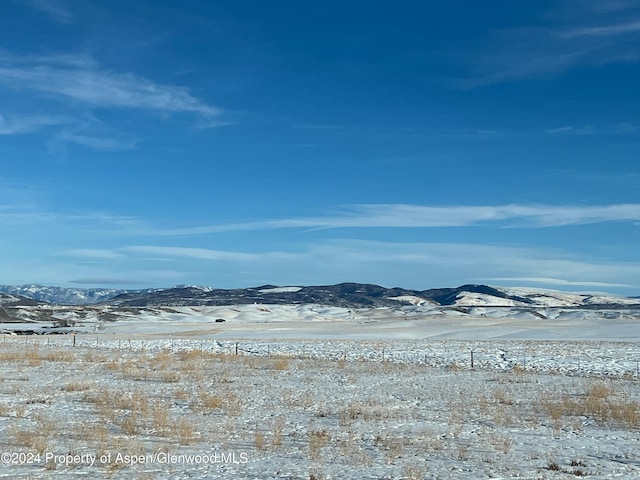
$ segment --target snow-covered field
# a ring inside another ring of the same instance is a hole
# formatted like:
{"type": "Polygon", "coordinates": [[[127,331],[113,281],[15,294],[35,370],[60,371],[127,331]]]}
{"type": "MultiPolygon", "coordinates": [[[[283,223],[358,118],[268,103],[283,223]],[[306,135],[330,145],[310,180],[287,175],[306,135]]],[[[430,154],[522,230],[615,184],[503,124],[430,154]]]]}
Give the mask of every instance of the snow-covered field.
{"type": "Polygon", "coordinates": [[[640,309],[587,310],[569,307],[508,308],[482,305],[452,308],[429,305],[409,305],[393,308],[369,308],[351,309],[319,305],[253,305],[199,307],[20,307],[16,316],[25,320],[24,325],[0,324],[0,332],[6,329],[51,327],[54,321],[68,321],[76,323],[73,330],[86,333],[118,334],[122,335],[195,336],[202,338],[237,338],[380,339],[538,340],[585,340],[640,341],[640,309]]]}
{"type": "Polygon", "coordinates": [[[576,478],[640,478],[640,350],[638,321],[624,314],[586,312],[582,318],[570,312],[550,318],[503,318],[477,310],[471,315],[412,314],[377,309],[356,311],[316,306],[183,307],[144,312],[107,322],[88,316],[78,328],[84,335],[0,336],[0,478],[229,479],[383,479],[576,478]]]}

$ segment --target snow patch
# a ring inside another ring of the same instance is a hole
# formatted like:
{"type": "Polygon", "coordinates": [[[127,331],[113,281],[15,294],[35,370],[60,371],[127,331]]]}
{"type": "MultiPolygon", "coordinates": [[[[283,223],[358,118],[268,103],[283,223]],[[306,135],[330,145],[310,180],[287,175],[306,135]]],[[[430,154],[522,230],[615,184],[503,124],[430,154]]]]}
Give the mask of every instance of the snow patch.
{"type": "Polygon", "coordinates": [[[433,302],[430,302],[424,298],[412,295],[403,295],[399,296],[393,297],[388,297],[389,299],[394,300],[405,303],[408,303],[412,305],[419,305],[417,306],[428,304],[433,304],[433,302]]]}
{"type": "Polygon", "coordinates": [[[279,287],[259,290],[259,293],[263,294],[268,293],[274,293],[272,294],[281,293],[294,293],[299,291],[302,290],[302,287],[290,286],[288,287],[279,287]]]}

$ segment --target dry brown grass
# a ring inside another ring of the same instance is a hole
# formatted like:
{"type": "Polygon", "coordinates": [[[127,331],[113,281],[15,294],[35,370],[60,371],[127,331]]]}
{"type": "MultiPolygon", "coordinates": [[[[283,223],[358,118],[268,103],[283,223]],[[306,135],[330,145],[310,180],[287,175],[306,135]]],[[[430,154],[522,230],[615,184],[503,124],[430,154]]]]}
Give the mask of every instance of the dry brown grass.
{"type": "Polygon", "coordinates": [[[461,370],[462,370],[462,366],[458,363],[452,362],[454,363],[451,363],[446,366],[446,371],[451,372],[457,372],[461,370]]]}
{"type": "MultiPolygon", "coordinates": [[[[40,366],[43,361],[52,362],[69,362],[74,361],[76,357],[73,353],[57,348],[53,349],[42,348],[38,345],[31,345],[19,350],[13,348],[0,352],[0,362],[5,363],[9,362],[26,363],[32,366],[40,366]]],[[[11,347],[16,346],[12,344],[11,347]]]]}
{"type": "Polygon", "coordinates": [[[405,415],[401,410],[393,408],[389,405],[384,403],[380,400],[375,400],[370,398],[363,400],[354,400],[338,411],[339,421],[339,425],[344,426],[350,426],[354,421],[371,422],[377,422],[394,418],[399,418],[405,415]]]}
{"type": "Polygon", "coordinates": [[[274,370],[279,371],[283,371],[288,369],[289,367],[289,360],[285,358],[281,358],[271,362],[271,366],[274,370]]]}
{"type": "Polygon", "coordinates": [[[312,460],[316,461],[320,458],[321,449],[328,444],[331,440],[331,436],[330,432],[325,429],[313,429],[308,431],[308,437],[309,455],[312,460]]]}
{"type": "Polygon", "coordinates": [[[257,429],[254,433],[254,443],[257,449],[260,450],[265,450],[267,447],[266,437],[264,433],[258,430],[257,429]]]}
{"type": "Polygon", "coordinates": [[[63,388],[66,392],[77,392],[89,390],[91,387],[91,385],[87,383],[84,382],[74,381],[67,382],[63,388]]]}
{"type": "Polygon", "coordinates": [[[219,394],[211,393],[201,390],[198,395],[201,408],[206,411],[222,408],[225,403],[225,397],[219,394]]]}
{"type": "Polygon", "coordinates": [[[423,480],[427,473],[428,469],[425,465],[414,463],[410,463],[404,465],[402,469],[402,478],[406,480],[423,480]]]}
{"type": "Polygon", "coordinates": [[[513,439],[507,435],[493,434],[488,435],[488,440],[490,445],[497,451],[505,455],[508,453],[513,445],[513,439]]]}
{"type": "Polygon", "coordinates": [[[592,399],[605,399],[609,397],[612,393],[612,388],[603,381],[598,381],[593,383],[587,384],[585,394],[587,398],[592,399]]]}
{"type": "Polygon", "coordinates": [[[34,450],[41,455],[48,450],[50,432],[44,432],[39,429],[20,428],[16,424],[12,424],[8,429],[8,436],[14,445],[21,446],[34,450]]]}
{"type": "Polygon", "coordinates": [[[544,395],[540,401],[541,409],[558,425],[564,417],[586,417],[593,418],[599,425],[612,425],[635,429],[640,428],[640,404],[634,400],[630,400],[624,392],[616,392],[611,385],[601,381],[597,381],[586,384],[582,393],[575,395],[564,394],[558,395],[544,395]]]}
{"type": "Polygon", "coordinates": [[[159,372],[159,380],[165,383],[176,383],[180,381],[182,377],[181,378],[180,372],[163,370],[163,371],[159,372]]]}
{"type": "MultiPolygon", "coordinates": [[[[317,475],[337,476],[321,467],[328,460],[365,469],[375,464],[389,464],[389,478],[425,478],[430,464],[422,458],[447,458],[449,462],[480,462],[495,465],[515,456],[513,445],[522,439],[515,430],[504,430],[503,425],[529,426],[542,436],[553,431],[560,437],[568,432],[598,427],[582,418],[587,416],[603,426],[636,430],[640,427],[636,388],[630,381],[582,380],[577,377],[564,377],[565,382],[548,381],[532,371],[485,372],[480,368],[471,374],[466,363],[437,369],[380,362],[221,355],[195,350],[176,352],[167,350],[157,353],[120,351],[115,355],[98,352],[88,361],[86,348],[69,349],[78,366],[51,366],[61,375],[50,388],[35,384],[43,376],[45,363],[52,361],[45,356],[56,349],[30,346],[30,359],[16,351],[4,353],[0,345],[0,355],[11,353],[1,390],[0,416],[6,425],[7,442],[22,448],[58,448],[63,437],[66,450],[103,452],[120,450],[145,452],[152,445],[169,445],[183,450],[209,448],[211,443],[230,450],[241,446],[253,451],[258,461],[265,458],[288,458],[290,452],[304,457],[306,472],[318,465],[317,475]],[[68,400],[82,405],[62,413],[60,405],[68,400]],[[55,429],[45,418],[52,411],[59,420],[55,429]],[[469,386],[467,375],[486,380],[469,386]],[[5,396],[12,396],[18,400],[6,406],[5,396]],[[82,363],[88,374],[77,374],[82,363]],[[431,376],[437,388],[430,389],[431,376]],[[95,387],[88,381],[97,378],[95,387]]],[[[107,477],[113,469],[128,469],[127,478],[138,478],[134,468],[120,465],[102,467],[107,477]]],[[[547,458],[543,450],[532,450],[541,459],[547,458]]]]}
{"type": "Polygon", "coordinates": [[[494,398],[495,402],[501,405],[511,405],[515,402],[514,401],[510,394],[504,390],[502,389],[497,389],[494,393],[494,398]]]}
{"type": "Polygon", "coordinates": [[[273,448],[280,448],[283,443],[283,437],[284,419],[280,417],[274,421],[271,429],[272,437],[271,444],[273,448]]]}
{"type": "Polygon", "coordinates": [[[179,418],[172,423],[170,430],[173,434],[174,438],[178,440],[180,444],[185,445],[190,445],[196,442],[197,436],[197,430],[195,424],[190,420],[186,418],[179,418]]]}
{"type": "Polygon", "coordinates": [[[137,435],[140,431],[138,416],[136,413],[132,412],[123,416],[121,420],[121,427],[123,432],[129,436],[133,436],[137,435]]]}
{"type": "Polygon", "coordinates": [[[168,406],[165,403],[157,403],[153,404],[150,410],[152,428],[159,433],[165,432],[168,428],[170,415],[169,414],[168,406]]]}
{"type": "Polygon", "coordinates": [[[254,444],[258,450],[262,450],[275,451],[281,447],[283,442],[283,437],[284,419],[281,417],[277,417],[272,423],[270,427],[267,431],[257,428],[254,432],[254,444]]]}

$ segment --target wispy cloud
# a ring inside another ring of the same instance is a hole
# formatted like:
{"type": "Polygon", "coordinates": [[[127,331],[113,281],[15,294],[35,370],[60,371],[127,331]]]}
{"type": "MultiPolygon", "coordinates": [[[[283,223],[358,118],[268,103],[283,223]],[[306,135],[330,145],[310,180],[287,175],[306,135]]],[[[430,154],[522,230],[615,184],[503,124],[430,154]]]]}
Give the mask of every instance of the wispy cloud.
{"type": "MultiPolygon", "coordinates": [[[[296,217],[255,221],[169,228],[150,227],[150,221],[135,217],[114,215],[101,212],[90,212],[83,214],[48,211],[37,207],[22,208],[15,205],[7,204],[0,207],[0,226],[15,222],[23,224],[46,224],[54,222],[76,228],[82,226],[87,232],[104,233],[132,238],[145,237],[197,236],[228,232],[243,232],[284,229],[320,230],[337,229],[398,228],[437,228],[491,226],[498,228],[548,228],[616,222],[636,224],[640,221],[640,204],[622,204],[591,206],[569,206],[508,204],[504,205],[463,205],[435,206],[396,204],[371,204],[347,206],[323,216],[296,217]]],[[[215,256],[215,251],[202,252],[186,250],[181,254],[215,256]]],[[[148,253],[162,254],[161,249],[153,253],[150,249],[148,253]]]]}
{"type": "MultiPolygon", "coordinates": [[[[511,284],[524,281],[550,287],[597,287],[621,289],[640,284],[640,266],[637,262],[608,260],[551,248],[504,244],[459,243],[461,236],[453,236],[450,243],[417,243],[375,241],[365,232],[369,239],[349,240],[319,240],[312,235],[302,237],[305,241],[282,247],[271,246],[260,252],[255,246],[246,248],[209,248],[212,239],[194,238],[195,234],[266,229],[419,228],[491,226],[498,227],[511,226],[536,228],[618,221],[637,223],[640,219],[640,204],[597,206],[501,205],[497,206],[429,206],[383,204],[353,206],[329,215],[198,227],[191,229],[143,229],[144,220],[94,211],[86,214],[53,213],[35,208],[0,207],[0,226],[10,233],[9,238],[37,231],[47,231],[62,232],[52,238],[52,251],[42,255],[61,260],[59,264],[66,265],[64,283],[70,278],[120,278],[124,272],[131,272],[131,278],[147,278],[151,284],[164,283],[172,279],[185,283],[207,283],[211,278],[228,285],[252,285],[260,279],[261,283],[364,281],[420,287],[449,285],[468,282],[472,279],[503,279],[511,284]],[[185,235],[192,237],[176,239],[167,246],[166,237],[185,235]],[[172,270],[165,269],[168,264],[176,267],[172,270]],[[104,247],[117,243],[121,246],[104,247]]],[[[13,268],[18,272],[27,267],[16,264],[13,268]]],[[[220,238],[218,245],[224,245],[225,238],[220,238]]]]}
{"type": "Polygon", "coordinates": [[[554,135],[578,135],[576,136],[585,135],[591,135],[597,132],[595,130],[592,126],[587,125],[585,126],[565,126],[549,129],[545,132],[554,135]]]}
{"type": "Polygon", "coordinates": [[[600,282],[596,281],[585,281],[569,280],[557,278],[541,277],[498,277],[496,278],[485,278],[484,281],[507,282],[539,283],[540,284],[560,286],[574,286],[597,287],[620,288],[633,288],[634,285],[623,283],[600,282]]]}
{"type": "MultiPolygon", "coordinates": [[[[346,132],[360,134],[374,135],[381,137],[386,135],[396,137],[401,136],[427,138],[439,140],[466,141],[479,141],[486,142],[517,138],[528,139],[538,137],[559,136],[563,135],[572,136],[595,135],[626,135],[637,134],[640,130],[640,126],[629,122],[620,122],[616,123],[583,124],[571,125],[555,125],[544,127],[523,129],[513,128],[483,128],[479,126],[474,128],[451,128],[396,126],[336,126],[331,130],[321,125],[317,128],[329,132],[341,132],[341,128],[346,132]]],[[[373,160],[377,163],[411,161],[417,159],[424,158],[424,156],[408,156],[410,157],[385,158],[373,160]]],[[[300,124],[293,127],[300,129],[315,129],[316,126],[309,124],[300,124]]]]}
{"type": "Polygon", "coordinates": [[[109,151],[128,150],[135,149],[138,143],[138,139],[122,139],[118,132],[104,132],[104,128],[97,129],[92,126],[87,126],[83,124],[65,128],[54,135],[48,142],[48,148],[50,152],[66,152],[68,144],[75,144],[85,146],[97,151],[109,151]],[[94,134],[90,135],[82,132],[100,130],[106,134],[101,136],[94,134]],[[106,135],[111,133],[111,137],[106,135]]]}
{"type": "Polygon", "coordinates": [[[579,66],[597,67],[612,63],[640,61],[640,14],[629,5],[607,10],[607,15],[590,5],[598,2],[578,2],[551,23],[493,31],[463,52],[448,52],[449,58],[457,59],[463,73],[460,77],[450,80],[450,84],[458,88],[469,89],[497,83],[549,77],[579,66]]]}
{"type": "Polygon", "coordinates": [[[116,253],[152,255],[157,257],[180,258],[186,258],[202,260],[215,261],[249,262],[268,258],[274,260],[281,259],[289,259],[298,256],[290,253],[279,252],[257,253],[250,253],[231,251],[200,248],[171,246],[130,246],[119,249],[116,253]]]}
{"type": "Polygon", "coordinates": [[[27,4],[45,13],[53,19],[59,22],[66,23],[70,22],[73,18],[73,15],[67,3],[63,0],[27,0],[27,4]]]}
{"type": "MultiPolygon", "coordinates": [[[[383,278],[385,273],[403,285],[403,278],[412,278],[412,284],[428,275],[430,284],[441,286],[450,283],[467,282],[475,278],[481,278],[486,282],[500,278],[513,284],[509,279],[520,278],[555,279],[570,278],[571,283],[564,286],[578,286],[578,282],[587,287],[597,286],[619,288],[640,285],[639,263],[595,260],[583,255],[579,256],[571,252],[548,249],[498,244],[450,243],[417,243],[383,242],[356,240],[344,240],[315,244],[307,253],[318,262],[329,262],[345,267],[339,272],[367,272],[369,268],[383,278]]],[[[562,281],[537,282],[551,286],[562,286],[562,281]]]]}
{"type": "Polygon", "coordinates": [[[111,260],[121,258],[125,255],[124,254],[114,250],[100,249],[72,249],[61,252],[61,255],[66,256],[83,259],[96,260],[111,260]]]}
{"type": "Polygon", "coordinates": [[[59,116],[46,115],[15,116],[7,118],[6,116],[0,115],[0,135],[12,135],[30,133],[46,127],[63,125],[72,122],[71,119],[59,116]]]}
{"type": "Polygon", "coordinates": [[[598,206],[572,206],[526,205],[513,204],[489,206],[466,205],[448,206],[431,206],[396,204],[369,204],[350,206],[333,215],[291,218],[167,229],[143,228],[131,233],[142,235],[173,236],[190,235],[201,235],[225,232],[295,228],[304,229],[373,228],[423,228],[464,227],[480,225],[492,225],[531,228],[553,227],[612,222],[640,222],[640,204],[625,204],[598,206]]]}
{"type": "Polygon", "coordinates": [[[38,104],[39,113],[10,115],[10,103],[0,117],[0,135],[14,135],[38,132],[48,127],[46,144],[49,152],[66,155],[70,144],[80,145],[98,151],[134,150],[141,140],[100,119],[115,109],[129,109],[164,118],[178,114],[190,114],[194,118],[193,127],[200,129],[217,127],[231,124],[224,119],[222,110],[194,96],[185,87],[160,84],[136,74],[127,72],[117,72],[101,67],[92,57],[85,55],[62,54],[45,56],[17,56],[0,49],[0,85],[5,92],[13,90],[28,99],[23,105],[38,104]],[[51,114],[40,113],[44,111],[56,112],[51,114]]]}
{"type": "Polygon", "coordinates": [[[82,278],[70,280],[69,283],[72,284],[86,286],[111,286],[119,288],[123,286],[149,286],[148,280],[137,280],[126,277],[119,278],[109,277],[96,277],[94,278],[82,278]]]}
{"type": "Polygon", "coordinates": [[[17,58],[7,55],[0,57],[0,83],[17,90],[28,90],[57,96],[97,107],[108,108],[122,108],[139,109],[169,113],[187,112],[209,117],[219,116],[223,111],[191,95],[185,87],[158,84],[137,74],[115,72],[100,68],[92,59],[81,56],[62,56],[17,58]]]}
{"type": "MultiPolygon", "coordinates": [[[[244,286],[255,285],[256,279],[284,284],[354,281],[371,281],[386,285],[397,285],[416,288],[425,288],[461,284],[477,279],[495,284],[513,284],[528,282],[548,287],[604,287],[612,289],[627,288],[640,284],[638,264],[596,260],[566,252],[519,246],[464,243],[414,243],[335,239],[298,245],[295,252],[279,251],[262,253],[243,251],[216,250],[178,246],[132,246],[115,249],[114,254],[126,256],[120,262],[137,265],[140,261],[152,266],[161,257],[173,258],[194,276],[211,273],[211,264],[216,265],[216,279],[220,275],[244,286]]],[[[160,262],[160,270],[164,269],[164,263],[160,262]]],[[[106,257],[105,262],[113,261],[106,257]]]]}
{"type": "Polygon", "coordinates": [[[610,25],[579,28],[569,30],[561,33],[561,36],[565,38],[570,38],[584,36],[603,37],[614,36],[631,33],[640,32],[640,21],[634,21],[632,22],[628,22],[610,25]]]}
{"type": "Polygon", "coordinates": [[[0,228],[19,226],[26,226],[42,228],[44,232],[54,225],[58,228],[74,231],[76,235],[81,234],[91,235],[96,234],[118,233],[123,234],[131,230],[139,228],[140,220],[135,217],[111,214],[103,212],[94,212],[78,213],[57,211],[44,208],[37,202],[30,205],[19,205],[7,202],[0,205],[0,228]]]}

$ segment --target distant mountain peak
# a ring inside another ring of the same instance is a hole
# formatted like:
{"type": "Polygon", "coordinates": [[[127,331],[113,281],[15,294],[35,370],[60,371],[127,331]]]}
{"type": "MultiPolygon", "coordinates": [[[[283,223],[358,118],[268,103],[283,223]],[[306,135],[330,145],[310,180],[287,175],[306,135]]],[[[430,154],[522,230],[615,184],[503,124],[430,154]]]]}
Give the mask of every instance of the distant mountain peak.
{"type": "MultiPolygon", "coordinates": [[[[588,308],[598,306],[630,306],[640,308],[640,299],[586,294],[577,294],[548,290],[508,287],[496,287],[480,284],[468,284],[457,287],[422,290],[413,290],[396,287],[388,288],[379,285],[350,282],[345,282],[333,285],[309,286],[288,286],[266,285],[251,288],[231,289],[218,289],[206,286],[180,285],[169,288],[158,288],[141,290],[85,289],[54,287],[31,284],[18,286],[2,285],[0,291],[12,296],[31,299],[36,301],[67,305],[80,305],[101,303],[118,306],[177,306],[263,304],[321,304],[349,308],[414,306],[452,308],[470,308],[475,306],[534,308],[561,307],[588,308]]],[[[11,298],[0,298],[0,303],[6,304],[11,298]]]]}
{"type": "Polygon", "coordinates": [[[100,288],[68,288],[35,284],[26,284],[24,285],[0,285],[0,292],[27,297],[39,301],[49,303],[71,305],[80,305],[98,303],[112,297],[124,292],[124,290],[100,288]]]}

